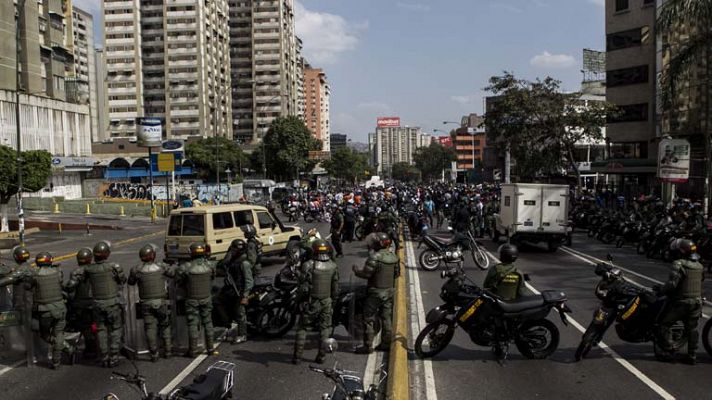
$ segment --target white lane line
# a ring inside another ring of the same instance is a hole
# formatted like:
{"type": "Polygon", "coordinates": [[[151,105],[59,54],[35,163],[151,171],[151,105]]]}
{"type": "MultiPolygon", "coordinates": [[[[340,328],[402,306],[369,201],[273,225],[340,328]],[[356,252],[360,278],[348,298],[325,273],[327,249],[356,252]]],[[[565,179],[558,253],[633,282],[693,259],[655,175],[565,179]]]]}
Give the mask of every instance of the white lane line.
{"type": "MultiPolygon", "coordinates": [[[[426,324],[425,319],[425,312],[423,303],[419,277],[419,273],[412,241],[406,239],[406,267],[408,271],[410,293],[409,296],[411,304],[410,310],[411,328],[412,335],[417,335],[426,324]],[[412,316],[414,312],[417,313],[417,317],[412,316]]],[[[422,359],[424,372],[426,395],[426,400],[437,400],[437,396],[434,376],[432,364],[432,359],[422,359]]]]}
{"type": "MultiPolygon", "coordinates": [[[[209,356],[206,354],[202,354],[197,357],[187,366],[172,380],[158,393],[164,396],[170,392],[177,386],[190,374],[209,356]]],[[[217,348],[220,346],[221,342],[217,342],[219,343],[214,347],[217,348]]]]}
{"type": "MultiPolygon", "coordinates": [[[[673,400],[676,398],[638,369],[605,343],[602,341],[597,345],[606,352],[617,362],[662,398],[668,400],[673,400]]],[[[580,332],[584,333],[586,329],[571,316],[567,316],[568,322],[580,332]]],[[[527,282],[525,282],[526,287],[534,293],[540,295],[539,291],[527,282]]],[[[486,250],[485,251],[490,257],[498,263],[500,262],[493,254],[486,250]]]]}
{"type": "Polygon", "coordinates": [[[380,378],[380,367],[383,361],[383,352],[377,351],[373,351],[368,357],[363,377],[363,388],[369,388],[372,383],[379,381],[375,378],[377,373],[380,378]]]}
{"type": "Polygon", "coordinates": [[[27,360],[23,359],[18,361],[13,364],[7,366],[0,365],[1,366],[2,366],[2,369],[0,369],[0,376],[24,364],[26,364],[27,360]]]}

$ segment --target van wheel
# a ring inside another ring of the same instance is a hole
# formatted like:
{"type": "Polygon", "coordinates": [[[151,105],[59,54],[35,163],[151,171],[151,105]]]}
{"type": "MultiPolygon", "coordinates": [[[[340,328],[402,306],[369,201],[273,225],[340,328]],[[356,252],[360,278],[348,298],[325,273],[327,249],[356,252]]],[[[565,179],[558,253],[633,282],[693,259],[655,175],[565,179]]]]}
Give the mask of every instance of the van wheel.
{"type": "Polygon", "coordinates": [[[300,241],[296,239],[290,239],[287,244],[286,249],[286,253],[289,258],[294,252],[298,251],[300,245],[300,241]]]}

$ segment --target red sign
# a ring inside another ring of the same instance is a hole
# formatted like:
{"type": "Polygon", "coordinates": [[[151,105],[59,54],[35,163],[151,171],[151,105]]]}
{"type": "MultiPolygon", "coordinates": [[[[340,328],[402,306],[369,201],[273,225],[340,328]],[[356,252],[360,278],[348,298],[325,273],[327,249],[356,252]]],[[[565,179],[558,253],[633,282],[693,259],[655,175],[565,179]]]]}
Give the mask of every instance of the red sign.
{"type": "Polygon", "coordinates": [[[436,139],[439,143],[441,145],[445,147],[451,147],[453,146],[452,139],[450,136],[439,136],[441,137],[436,137],[436,139]]]}
{"type": "Polygon", "coordinates": [[[381,117],[377,118],[377,127],[400,127],[400,118],[398,117],[381,117]]]}

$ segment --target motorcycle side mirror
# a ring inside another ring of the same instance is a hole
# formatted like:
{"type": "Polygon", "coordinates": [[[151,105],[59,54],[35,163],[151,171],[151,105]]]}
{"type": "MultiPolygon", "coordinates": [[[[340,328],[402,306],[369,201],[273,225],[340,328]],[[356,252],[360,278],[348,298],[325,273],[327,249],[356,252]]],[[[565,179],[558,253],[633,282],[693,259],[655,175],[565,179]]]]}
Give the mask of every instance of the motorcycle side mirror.
{"type": "Polygon", "coordinates": [[[325,352],[330,353],[334,353],[338,348],[338,342],[333,338],[326,338],[322,343],[322,347],[325,352]]]}
{"type": "Polygon", "coordinates": [[[527,282],[531,281],[530,275],[525,273],[524,275],[523,273],[524,279],[524,281],[527,282]]]}

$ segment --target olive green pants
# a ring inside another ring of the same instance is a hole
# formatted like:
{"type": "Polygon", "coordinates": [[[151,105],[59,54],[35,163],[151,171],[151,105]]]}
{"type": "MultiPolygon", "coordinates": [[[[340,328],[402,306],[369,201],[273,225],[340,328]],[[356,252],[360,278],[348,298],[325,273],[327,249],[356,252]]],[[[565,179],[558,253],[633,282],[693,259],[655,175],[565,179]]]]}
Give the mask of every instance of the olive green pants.
{"type": "Polygon", "coordinates": [[[379,319],[381,324],[381,345],[385,346],[389,346],[391,342],[392,328],[393,289],[385,289],[369,288],[367,297],[364,302],[363,310],[364,326],[364,345],[368,348],[372,348],[375,335],[375,325],[376,319],[379,319]]]}
{"type": "Polygon", "coordinates": [[[119,303],[112,305],[95,305],[93,309],[94,320],[97,326],[97,336],[99,348],[102,357],[118,355],[121,345],[123,325],[123,318],[122,307],[119,303]]]}
{"type": "Polygon", "coordinates": [[[205,338],[206,350],[211,350],[213,346],[213,333],[212,310],[212,299],[210,297],[200,300],[186,299],[186,315],[189,337],[189,345],[191,352],[196,350],[200,334],[199,327],[202,326],[204,330],[205,338]]]}
{"type": "Polygon", "coordinates": [[[297,327],[294,354],[295,358],[300,358],[303,353],[307,329],[315,325],[319,332],[319,355],[324,354],[324,350],[321,345],[324,340],[328,339],[332,328],[332,319],[333,311],[331,298],[321,300],[317,299],[312,299],[308,302],[306,310],[299,315],[299,320],[297,323],[297,327]]]}
{"type": "Polygon", "coordinates": [[[59,364],[61,361],[61,354],[64,349],[69,349],[69,345],[65,341],[64,336],[64,332],[66,325],[66,307],[57,307],[57,308],[45,311],[36,311],[33,316],[38,322],[38,328],[40,337],[52,347],[52,364],[59,364]]]}
{"type": "Polygon", "coordinates": [[[144,331],[146,336],[146,340],[150,351],[154,354],[158,349],[158,339],[159,333],[163,340],[165,352],[171,352],[172,348],[171,317],[166,301],[162,300],[153,300],[141,302],[141,308],[144,324],[144,331]]]}
{"type": "Polygon", "coordinates": [[[699,337],[698,330],[698,325],[702,310],[702,301],[697,299],[687,299],[674,301],[669,303],[666,311],[660,322],[661,334],[663,341],[663,350],[672,353],[676,352],[675,342],[671,328],[677,321],[681,321],[684,326],[687,343],[688,355],[694,357],[698,346],[699,337]]]}

